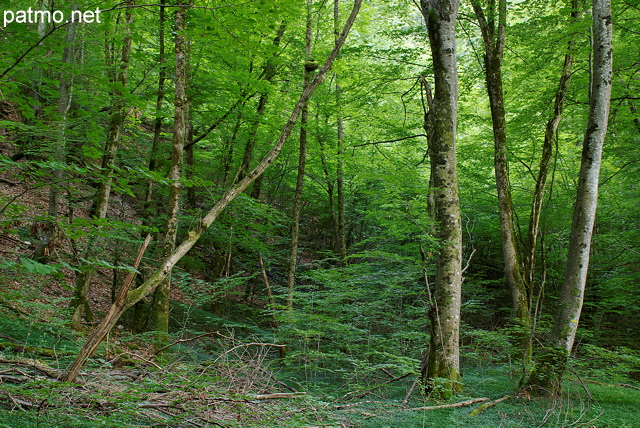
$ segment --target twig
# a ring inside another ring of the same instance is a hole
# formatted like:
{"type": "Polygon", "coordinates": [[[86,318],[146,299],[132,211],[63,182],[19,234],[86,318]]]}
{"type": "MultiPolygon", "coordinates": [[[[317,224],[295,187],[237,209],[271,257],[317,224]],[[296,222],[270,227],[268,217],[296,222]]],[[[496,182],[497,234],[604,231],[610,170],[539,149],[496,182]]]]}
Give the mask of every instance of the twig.
{"type": "Polygon", "coordinates": [[[191,338],[185,339],[180,339],[159,349],[159,350],[155,351],[154,355],[156,355],[160,353],[166,349],[173,346],[177,344],[191,341],[196,340],[202,337],[213,335],[217,335],[221,336],[221,334],[217,331],[215,332],[210,332],[202,334],[199,335],[191,338]]]}
{"type": "Polygon", "coordinates": [[[12,186],[15,186],[19,184],[19,183],[11,181],[7,179],[0,177],[0,182],[2,182],[12,186]]]}
{"type": "Polygon", "coordinates": [[[398,142],[410,139],[421,137],[428,137],[424,134],[416,134],[418,135],[414,135],[400,138],[396,139],[387,140],[374,142],[370,142],[358,144],[357,144],[352,147],[360,147],[370,145],[374,145],[390,143],[398,142]]]}
{"type": "Polygon", "coordinates": [[[571,369],[571,370],[575,376],[576,376],[580,383],[582,387],[585,391],[590,400],[592,400],[594,399],[590,392],[583,381],[580,377],[576,372],[575,370],[571,369]]]}
{"type": "Polygon", "coordinates": [[[243,347],[254,346],[272,347],[283,348],[287,346],[285,345],[275,344],[271,343],[251,342],[249,343],[244,343],[237,345],[226,351],[220,354],[214,361],[214,363],[218,361],[219,359],[228,354],[239,348],[243,347]]]}
{"type": "Polygon", "coordinates": [[[408,409],[414,411],[433,410],[437,409],[450,408],[456,408],[468,406],[474,404],[481,402],[489,401],[489,398],[484,397],[482,398],[477,398],[455,403],[441,405],[431,406],[427,406],[408,409]]]}
{"type": "Polygon", "coordinates": [[[406,373],[406,374],[399,376],[384,382],[373,387],[365,390],[353,391],[344,395],[340,400],[343,400],[352,395],[357,394],[355,398],[362,398],[367,395],[380,388],[388,384],[405,378],[413,373],[406,373]]]}
{"type": "Polygon", "coordinates": [[[478,415],[488,408],[497,405],[497,404],[510,398],[510,395],[507,395],[503,397],[483,404],[479,406],[471,412],[469,416],[470,416],[474,417],[478,415]]]}

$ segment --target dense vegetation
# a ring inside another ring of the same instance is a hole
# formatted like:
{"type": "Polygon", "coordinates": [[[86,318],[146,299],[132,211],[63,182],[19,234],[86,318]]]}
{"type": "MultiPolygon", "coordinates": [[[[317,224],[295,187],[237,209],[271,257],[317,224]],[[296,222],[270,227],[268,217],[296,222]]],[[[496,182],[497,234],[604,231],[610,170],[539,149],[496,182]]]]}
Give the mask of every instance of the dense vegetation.
{"type": "Polygon", "coordinates": [[[528,2],[458,1],[336,0],[138,2],[19,0],[4,7],[0,79],[0,426],[353,426],[357,427],[460,426],[640,426],[640,377],[640,225],[636,142],[640,140],[640,5],[637,0],[614,0],[608,15],[605,1],[528,2]],[[598,128],[603,134],[602,159],[595,182],[598,201],[594,227],[577,226],[586,164],[594,160],[589,147],[598,128]],[[611,87],[608,122],[596,113],[601,85],[611,87]],[[569,247],[580,230],[594,233],[586,238],[586,263],[569,247]],[[44,11],[69,17],[74,9],[82,12],[86,22],[46,22],[44,11]],[[599,84],[600,69],[606,76],[607,28],[612,39],[613,70],[599,84]],[[583,294],[572,271],[572,265],[588,274],[583,294]],[[564,308],[578,307],[565,321],[564,308]],[[431,408],[456,402],[462,407],[431,408]]]}

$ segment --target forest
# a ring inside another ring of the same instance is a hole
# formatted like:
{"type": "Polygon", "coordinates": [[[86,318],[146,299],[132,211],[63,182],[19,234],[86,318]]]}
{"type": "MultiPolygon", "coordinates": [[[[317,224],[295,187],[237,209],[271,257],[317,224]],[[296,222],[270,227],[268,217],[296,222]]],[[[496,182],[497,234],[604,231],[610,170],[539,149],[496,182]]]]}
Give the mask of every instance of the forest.
{"type": "Polygon", "coordinates": [[[640,421],[640,96],[640,0],[154,0],[3,0],[0,63],[0,427],[538,427],[640,427],[640,421]]]}

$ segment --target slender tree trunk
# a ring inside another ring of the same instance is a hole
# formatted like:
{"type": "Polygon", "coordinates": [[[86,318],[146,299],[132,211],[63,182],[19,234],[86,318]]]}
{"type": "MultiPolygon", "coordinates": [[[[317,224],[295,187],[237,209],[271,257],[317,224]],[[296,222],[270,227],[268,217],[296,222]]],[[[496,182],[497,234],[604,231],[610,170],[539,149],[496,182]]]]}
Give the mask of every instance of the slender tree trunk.
{"type": "MultiPolygon", "coordinates": [[[[165,4],[166,0],[160,0],[159,23],[159,27],[158,38],[159,42],[158,61],[159,69],[158,86],[155,109],[156,113],[156,117],[154,123],[154,132],[148,166],[150,171],[155,171],[157,166],[159,144],[161,139],[162,125],[163,118],[161,114],[164,103],[165,85],[166,77],[165,54],[165,4]]],[[[154,180],[150,178],[147,184],[144,201],[145,216],[151,205],[154,180]]]]}
{"type": "Polygon", "coordinates": [[[189,144],[193,139],[193,125],[190,104],[188,104],[186,115],[185,141],[186,143],[184,151],[185,163],[185,171],[187,180],[191,182],[187,189],[187,209],[196,210],[197,203],[196,186],[194,186],[192,180],[196,177],[196,172],[194,152],[194,145],[189,144]]]}
{"type": "Polygon", "coordinates": [[[112,108],[112,115],[110,121],[107,140],[104,151],[101,167],[104,175],[103,180],[99,187],[93,212],[94,216],[100,219],[105,218],[109,201],[113,178],[113,171],[115,164],[116,156],[120,141],[120,134],[125,118],[125,93],[131,48],[132,39],[131,30],[131,24],[133,21],[133,10],[132,6],[136,3],[132,0],[128,1],[125,16],[125,34],[123,44],[119,71],[116,78],[117,88],[114,95],[115,99],[112,108]]]}
{"type": "Polygon", "coordinates": [[[546,393],[557,394],[561,391],[561,383],[576,334],[582,307],[588,270],[591,241],[596,214],[599,176],[603,144],[607,130],[612,84],[612,21],[610,0],[593,0],[593,69],[591,74],[590,97],[590,111],[583,145],[576,200],[569,244],[566,269],[550,340],[552,346],[539,358],[539,363],[531,377],[530,384],[541,387],[546,393]]]}
{"type": "MultiPolygon", "coordinates": [[[[302,109],[300,120],[301,125],[299,143],[299,156],[296,186],[294,197],[291,233],[290,253],[287,280],[288,287],[287,300],[287,309],[291,310],[293,307],[293,300],[297,259],[299,235],[299,227],[302,204],[302,196],[305,171],[307,140],[308,104],[307,102],[302,109]]],[[[310,58],[312,34],[311,8],[312,0],[307,0],[307,14],[305,40],[306,42],[306,53],[304,72],[304,80],[303,89],[307,88],[311,81],[311,74],[313,71],[306,63],[310,58]]]]}
{"type": "Polygon", "coordinates": [[[232,186],[222,195],[220,199],[187,235],[184,239],[139,288],[132,290],[128,290],[128,286],[122,288],[126,296],[117,300],[101,323],[88,337],[85,343],[63,377],[65,381],[73,382],[86,362],[98,345],[110,331],[121,315],[123,311],[154,291],[160,282],[167,277],[175,265],[196,243],[202,235],[228,205],[232,201],[241,193],[261,174],[270,166],[280,153],[288,137],[292,131],[299,117],[304,106],[312,94],[324,79],[343,45],[360,9],[363,0],[354,0],[354,4],[351,14],[347,20],[336,45],[315,77],[309,85],[302,93],[292,111],[287,123],[283,126],[280,135],[271,150],[245,178],[232,186]]]}
{"type": "Polygon", "coordinates": [[[225,156],[223,162],[223,170],[224,172],[222,180],[222,185],[226,186],[229,182],[231,167],[233,160],[234,152],[234,148],[236,145],[238,135],[242,122],[242,112],[239,108],[233,130],[232,135],[229,140],[226,141],[225,146],[225,156]]]}
{"type": "MultiPolygon", "coordinates": [[[[162,250],[163,258],[169,258],[175,247],[178,223],[178,212],[180,207],[181,179],[181,172],[186,130],[186,120],[188,105],[186,93],[187,77],[187,44],[185,32],[187,25],[187,9],[189,5],[183,5],[175,11],[174,33],[175,37],[175,85],[174,122],[172,152],[172,163],[170,175],[171,182],[167,221],[165,227],[165,235],[162,244],[162,250]]],[[[159,284],[156,291],[154,312],[155,316],[156,349],[164,348],[168,342],[169,314],[169,300],[171,288],[170,268],[163,279],[159,284]]]]}
{"type": "MultiPolygon", "coordinates": [[[[49,223],[45,231],[43,238],[34,251],[34,259],[42,262],[48,260],[49,252],[54,246],[56,237],[58,232],[57,222],[59,214],[60,195],[64,173],[62,168],[56,167],[52,173],[52,179],[53,183],[50,187],[48,206],[49,223]]],[[[72,77],[65,71],[61,71],[59,80],[60,84],[59,88],[58,117],[58,140],[55,145],[53,153],[53,160],[60,164],[66,162],[67,145],[67,115],[71,104],[72,84],[72,77]]],[[[74,43],[76,31],[76,25],[72,21],[67,28],[66,45],[63,51],[61,63],[67,65],[71,64],[74,53],[74,43]]]]}
{"type": "MultiPolygon", "coordinates": [[[[268,99],[268,92],[262,92],[259,99],[256,112],[256,118],[252,125],[246,145],[243,159],[238,176],[237,181],[241,180],[245,177],[249,170],[257,135],[261,120],[265,110],[268,99]]],[[[264,67],[263,73],[265,81],[271,83],[276,75],[277,70],[272,60],[268,60],[264,67]]],[[[274,46],[279,46],[281,40],[286,29],[286,23],[283,22],[280,26],[276,36],[273,41],[274,46]]]]}
{"type": "Polygon", "coordinates": [[[443,395],[448,397],[460,389],[459,354],[459,330],[460,326],[462,234],[456,160],[456,133],[458,90],[455,27],[459,5],[459,0],[421,0],[421,10],[427,25],[433,61],[435,85],[432,110],[429,115],[433,132],[429,144],[435,196],[435,212],[438,223],[437,230],[440,246],[436,261],[436,276],[434,286],[434,312],[431,325],[431,343],[425,379],[426,390],[432,389],[436,379],[440,379],[443,395]]]}
{"type": "MultiPolygon", "coordinates": [[[[338,225],[337,217],[336,216],[334,190],[334,180],[330,174],[327,160],[324,137],[324,133],[318,132],[317,139],[320,149],[321,162],[325,179],[327,195],[329,206],[329,210],[332,228],[333,228],[333,233],[331,241],[331,248],[337,249],[338,225]]],[[[328,127],[328,117],[325,116],[325,131],[328,127]]],[[[319,123],[317,114],[316,116],[316,122],[319,123]]]]}
{"type": "Polygon", "coordinates": [[[502,82],[502,62],[505,42],[506,24],[506,0],[498,0],[497,25],[496,20],[495,1],[489,1],[487,15],[483,10],[478,0],[474,0],[472,4],[481,30],[485,49],[484,60],[486,84],[491,109],[494,139],[494,163],[498,200],[505,280],[511,292],[515,318],[519,326],[518,339],[520,343],[521,358],[525,366],[529,366],[531,354],[530,338],[531,322],[531,300],[521,270],[520,254],[518,250],[508,166],[507,149],[506,120],[502,82]]]}
{"type": "MultiPolygon", "coordinates": [[[[559,126],[572,72],[573,56],[575,42],[573,37],[569,40],[558,88],[555,95],[553,116],[547,121],[542,152],[534,191],[532,199],[527,236],[524,253],[524,281],[526,285],[529,304],[529,316],[531,328],[527,339],[525,343],[529,352],[524,354],[523,364],[525,371],[522,381],[525,381],[531,364],[534,328],[533,300],[536,293],[535,279],[537,244],[537,240],[540,233],[540,224],[542,209],[552,157],[554,144],[559,126]]],[[[571,21],[576,22],[579,16],[577,0],[572,0],[571,21]]]]}
{"type": "MultiPolygon", "coordinates": [[[[341,88],[338,83],[338,77],[336,73],[334,77],[336,85],[336,104],[337,126],[337,166],[336,175],[337,209],[337,235],[338,251],[341,264],[345,263],[347,254],[346,235],[345,204],[343,174],[344,176],[343,165],[344,143],[343,123],[341,101],[341,88]]],[[[338,37],[339,25],[339,0],[334,0],[334,27],[336,38],[338,37]]]]}
{"type": "MultiPolygon", "coordinates": [[[[120,142],[120,131],[123,125],[125,117],[125,92],[132,38],[130,28],[133,21],[133,7],[127,7],[125,14],[125,33],[123,41],[119,71],[115,77],[118,89],[116,90],[104,153],[102,161],[103,182],[99,186],[92,210],[93,216],[98,219],[106,218],[112,183],[117,150],[120,142]]],[[[85,319],[92,320],[87,299],[88,290],[95,271],[84,265],[77,277],[73,297],[70,302],[70,308],[72,312],[72,328],[81,329],[81,317],[82,309],[85,309],[85,319]]],[[[97,250],[96,238],[90,238],[87,247],[87,253],[84,258],[90,260],[97,250]]],[[[135,4],[134,0],[130,0],[126,5],[131,6],[135,4]]],[[[109,57],[106,57],[107,63],[109,63],[109,57]]]]}

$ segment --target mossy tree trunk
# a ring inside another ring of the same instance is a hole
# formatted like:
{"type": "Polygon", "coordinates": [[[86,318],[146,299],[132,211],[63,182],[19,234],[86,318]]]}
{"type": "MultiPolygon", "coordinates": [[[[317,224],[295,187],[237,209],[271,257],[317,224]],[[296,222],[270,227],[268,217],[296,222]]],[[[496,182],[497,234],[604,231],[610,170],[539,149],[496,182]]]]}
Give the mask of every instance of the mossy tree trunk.
{"type": "Polygon", "coordinates": [[[435,84],[432,105],[428,115],[430,131],[429,145],[435,201],[435,216],[437,223],[437,234],[440,244],[436,261],[436,276],[434,286],[434,306],[431,313],[431,342],[424,381],[428,391],[438,384],[442,396],[450,396],[460,389],[459,354],[459,336],[462,275],[461,271],[462,237],[456,158],[456,134],[458,91],[455,28],[459,5],[459,0],[421,0],[421,9],[426,22],[432,54],[435,84]]]}
{"type": "MultiPolygon", "coordinates": [[[[172,161],[170,176],[171,184],[168,205],[168,214],[163,242],[161,243],[163,257],[169,257],[174,250],[177,233],[178,221],[178,212],[180,207],[181,179],[182,162],[186,131],[186,120],[188,105],[186,92],[187,78],[187,44],[185,32],[187,25],[187,12],[188,4],[183,4],[175,13],[174,33],[175,37],[174,47],[175,55],[175,93],[172,153],[171,157],[172,161]]],[[[171,268],[158,286],[156,291],[154,312],[156,337],[156,349],[164,348],[168,342],[169,316],[169,300],[171,288],[171,268]]]]}
{"type": "Polygon", "coordinates": [[[514,213],[510,183],[507,147],[506,119],[502,75],[502,62],[505,43],[507,6],[505,0],[498,0],[497,12],[495,1],[489,1],[486,14],[478,0],[474,0],[472,4],[481,30],[485,50],[484,57],[485,79],[490,105],[494,138],[494,164],[498,201],[505,281],[511,292],[515,317],[518,328],[517,336],[520,343],[521,356],[525,366],[529,364],[531,353],[530,331],[531,321],[531,299],[523,278],[515,228],[514,213]]]}
{"type": "Polygon", "coordinates": [[[591,240],[596,214],[599,176],[603,145],[607,130],[612,84],[612,21],[610,0],[593,0],[593,66],[590,85],[590,111],[582,150],[580,170],[564,280],[560,292],[560,296],[550,339],[550,346],[540,358],[539,363],[530,378],[529,385],[541,388],[544,392],[556,395],[560,393],[562,379],[575,338],[582,308],[589,263],[591,240]]]}

